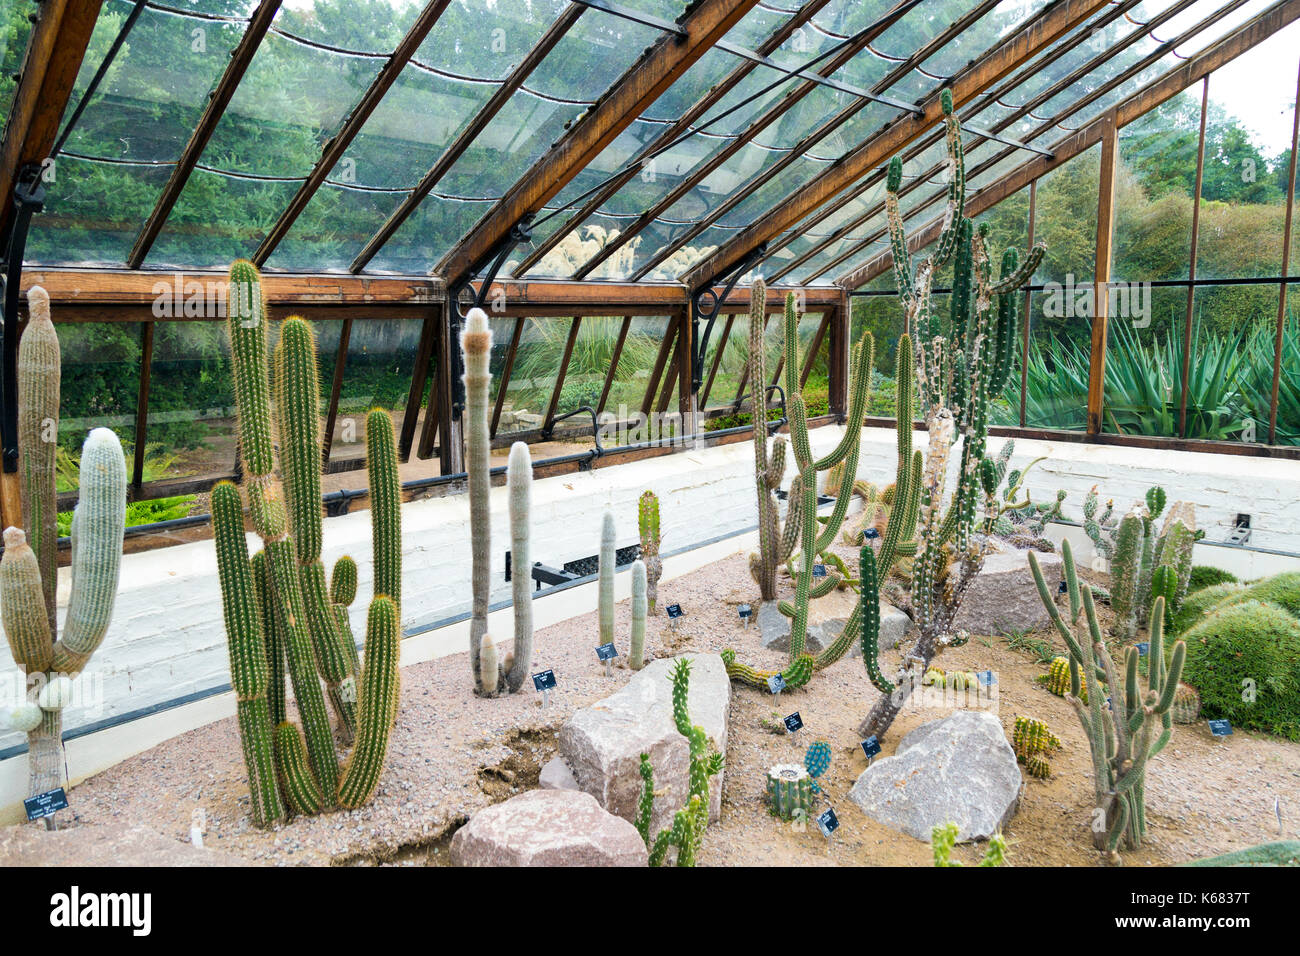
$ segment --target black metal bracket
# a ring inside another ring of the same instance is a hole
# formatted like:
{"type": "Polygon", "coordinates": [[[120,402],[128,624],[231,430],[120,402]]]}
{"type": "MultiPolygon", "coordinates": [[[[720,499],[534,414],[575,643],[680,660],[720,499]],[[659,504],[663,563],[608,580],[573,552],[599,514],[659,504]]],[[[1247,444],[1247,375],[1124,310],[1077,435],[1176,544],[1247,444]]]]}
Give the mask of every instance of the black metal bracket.
{"type": "Polygon", "coordinates": [[[2,399],[2,413],[0,417],[0,443],[3,447],[3,471],[12,473],[18,469],[18,385],[16,371],[18,349],[20,289],[25,247],[32,216],[44,207],[45,191],[42,179],[45,166],[41,163],[28,163],[20,169],[14,189],[15,214],[5,250],[3,281],[3,328],[2,333],[3,365],[0,369],[0,395],[2,399]]]}
{"type": "MultiPolygon", "coordinates": [[[[763,418],[769,435],[780,429],[787,423],[786,398],[784,388],[776,383],[765,387],[764,391],[763,418]],[[773,390],[780,393],[780,404],[781,414],[778,420],[768,421],[766,417],[766,398],[773,390]]],[[[751,397],[742,393],[735,401],[734,407],[738,409],[746,398],[751,397]]],[[[752,415],[758,415],[759,409],[756,403],[752,415]]]]}
{"type": "Polygon", "coordinates": [[[596,411],[590,406],[583,406],[556,417],[540,432],[541,439],[548,442],[553,435],[555,425],[561,421],[585,413],[589,414],[592,421],[594,446],[586,460],[579,463],[579,471],[590,471],[593,461],[606,454],[600,438],[600,428],[596,411]]]}
{"type": "Polygon", "coordinates": [[[692,347],[692,392],[698,393],[703,380],[703,366],[715,321],[723,303],[743,274],[766,255],[767,244],[764,242],[751,251],[732,267],[692,293],[690,301],[691,319],[693,324],[692,347]],[[699,324],[702,319],[707,321],[703,335],[699,335],[699,324]],[[714,290],[714,285],[722,285],[721,295],[714,290]]]}
{"type": "Polygon", "coordinates": [[[465,407],[464,376],[463,360],[457,343],[461,329],[469,310],[462,308],[461,295],[470,288],[475,276],[483,272],[483,278],[469,308],[482,308],[487,299],[491,286],[510,255],[519,244],[531,242],[531,224],[535,214],[529,213],[511,228],[507,234],[485,255],[472,265],[466,276],[448,286],[447,294],[450,305],[450,336],[452,401],[451,418],[458,421],[465,407]]]}

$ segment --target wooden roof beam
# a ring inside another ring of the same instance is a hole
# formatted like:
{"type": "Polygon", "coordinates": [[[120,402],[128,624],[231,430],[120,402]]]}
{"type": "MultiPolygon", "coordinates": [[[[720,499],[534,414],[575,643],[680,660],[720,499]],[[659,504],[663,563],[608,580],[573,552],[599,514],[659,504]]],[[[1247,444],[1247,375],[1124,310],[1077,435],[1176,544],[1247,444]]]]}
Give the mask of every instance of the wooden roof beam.
{"type": "MultiPolygon", "coordinates": [[[[749,225],[681,278],[689,288],[698,288],[741,261],[750,251],[802,220],[806,215],[852,185],[941,121],[940,96],[934,95],[925,105],[922,117],[906,116],[863,144],[779,204],[769,214],[749,225]]],[[[958,109],[1106,6],[1109,0],[1059,0],[1005,41],[995,52],[978,60],[954,76],[947,85],[958,109]]]]}
{"type": "MultiPolygon", "coordinates": [[[[1053,158],[1037,157],[967,199],[967,216],[977,216],[1023,189],[1035,180],[1100,142],[1109,121],[1121,128],[1177,95],[1300,18],[1300,0],[1281,0],[1234,31],[1118,104],[1114,108],[1052,146],[1053,158]]],[[[892,255],[886,250],[836,280],[835,285],[850,291],[874,279],[892,264],[892,255]]],[[[908,241],[912,249],[923,248],[937,237],[942,225],[938,218],[918,230],[908,241]]]]}
{"type": "Polygon", "coordinates": [[[470,276],[471,270],[505,239],[515,225],[536,213],[585,167],[757,4],[757,0],[699,0],[679,22],[685,36],[664,35],[564,134],[442,259],[433,271],[453,286],[470,276]]]}

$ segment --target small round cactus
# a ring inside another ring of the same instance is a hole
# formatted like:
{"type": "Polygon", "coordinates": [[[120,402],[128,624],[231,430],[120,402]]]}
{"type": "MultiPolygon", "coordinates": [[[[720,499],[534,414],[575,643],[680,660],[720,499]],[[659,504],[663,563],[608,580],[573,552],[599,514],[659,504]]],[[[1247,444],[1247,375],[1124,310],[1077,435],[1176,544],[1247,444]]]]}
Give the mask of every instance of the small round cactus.
{"type": "Polygon", "coordinates": [[[818,778],[826,772],[831,762],[831,749],[828,743],[824,741],[816,741],[808,747],[804,760],[804,765],[811,777],[818,778]]]}
{"type": "Polygon", "coordinates": [[[9,709],[6,715],[7,726],[13,730],[26,733],[31,731],[41,724],[42,712],[40,706],[26,702],[9,709]]]}
{"type": "Polygon", "coordinates": [[[1180,724],[1191,724],[1196,722],[1200,714],[1201,704],[1200,696],[1196,689],[1185,683],[1180,682],[1176,690],[1171,709],[1171,716],[1173,721],[1180,724]]]}
{"type": "MultiPolygon", "coordinates": [[[[1048,690],[1055,695],[1063,697],[1070,692],[1071,685],[1069,663],[1068,659],[1064,657],[1057,657],[1051,662],[1048,674],[1038,679],[1045,684],[1048,690]]],[[[1088,701],[1087,680],[1081,674],[1081,700],[1085,705],[1088,701]]]]}

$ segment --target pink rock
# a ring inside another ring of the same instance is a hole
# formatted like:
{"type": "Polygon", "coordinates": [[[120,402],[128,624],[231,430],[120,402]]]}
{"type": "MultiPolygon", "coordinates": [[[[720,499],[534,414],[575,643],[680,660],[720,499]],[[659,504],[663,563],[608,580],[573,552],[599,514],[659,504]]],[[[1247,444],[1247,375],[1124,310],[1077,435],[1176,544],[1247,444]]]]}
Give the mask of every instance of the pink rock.
{"type": "Polygon", "coordinates": [[[458,866],[647,866],[648,851],[634,825],[603,810],[592,796],[579,791],[533,790],[477,812],[453,837],[450,848],[451,861],[458,866]]]}

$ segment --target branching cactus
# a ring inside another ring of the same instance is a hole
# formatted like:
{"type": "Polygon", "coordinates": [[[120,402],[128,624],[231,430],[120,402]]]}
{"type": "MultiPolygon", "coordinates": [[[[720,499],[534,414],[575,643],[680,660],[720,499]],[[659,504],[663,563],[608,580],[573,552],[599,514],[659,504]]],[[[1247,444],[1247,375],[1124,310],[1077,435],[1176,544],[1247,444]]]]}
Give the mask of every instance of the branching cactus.
{"type": "Polygon", "coordinates": [[[1144,795],[1146,762],[1164,748],[1172,734],[1172,707],[1176,697],[1186,652],[1185,644],[1178,640],[1167,655],[1163,642],[1164,598],[1158,596],[1153,604],[1146,681],[1139,678],[1139,648],[1130,645],[1125,652],[1123,676],[1118,675],[1101,631],[1090,586],[1079,581],[1068,540],[1061,548],[1069,598],[1069,623],[1065,620],[1032,552],[1028,555],[1041,600],[1068,649],[1071,690],[1066,698],[1074,707],[1089,741],[1094,771],[1095,801],[1092,824],[1094,845],[1117,861],[1119,849],[1139,849],[1146,832],[1144,795]],[[1086,678],[1105,686],[1094,686],[1086,704],[1082,698],[1082,685],[1086,678]],[[1087,635],[1076,633],[1082,608],[1086,621],[1087,635]]]}
{"type": "Polygon", "coordinates": [[[1013,248],[1002,255],[1000,274],[995,279],[985,226],[977,229],[964,214],[964,159],[960,128],[949,90],[941,92],[948,160],[949,185],[944,226],[933,253],[913,268],[898,198],[902,177],[901,159],[892,159],[887,176],[886,207],[895,276],[909,331],[915,334],[916,389],[928,430],[929,450],[921,475],[916,555],[913,561],[911,600],[918,636],[903,666],[880,686],[893,686],[892,694],[885,692],[858,729],[861,736],[884,735],[940,650],[966,640],[952,628],[965,592],[984,564],[997,514],[998,467],[986,451],[989,403],[1004,391],[1012,368],[1017,292],[1040,263],[1045,247],[1038,245],[1022,261],[1013,248]],[[931,287],[935,274],[953,259],[952,301],[947,322],[931,305],[931,287]],[[955,458],[958,464],[955,490],[946,489],[947,465],[955,458]]]}
{"type": "Polygon", "coordinates": [[[225,481],[212,491],[213,529],[237,709],[256,825],[268,826],[284,819],[286,808],[303,814],[366,803],[378,785],[397,708],[401,583],[400,494],[395,437],[389,414],[373,408],[365,419],[375,592],[369,608],[363,663],[356,651],[346,610],[356,595],[357,564],[349,557],[339,559],[327,584],[322,560],[321,443],[316,347],[310,323],[295,316],[284,321],[272,361],[268,359],[267,317],[259,273],[250,263],[241,260],[231,266],[228,319],[246,502],[252,525],[263,549],[249,558],[240,489],[225,481]],[[325,697],[337,714],[341,738],[356,743],[341,773],[325,697]],[[286,720],[284,680],[286,672],[297,702],[303,730],[286,720]],[[276,441],[283,489],[277,479],[276,441]]]}
{"type": "Polygon", "coordinates": [[[641,558],[645,564],[647,580],[647,595],[648,609],[651,614],[655,612],[657,597],[657,584],[662,572],[662,561],[660,557],[660,511],[658,498],[652,491],[648,490],[641,495],[638,504],[638,523],[641,551],[641,558]]]}
{"type": "Polygon", "coordinates": [[[749,320],[748,378],[753,396],[753,436],[758,514],[759,551],[751,555],[749,561],[751,573],[759,587],[762,600],[769,601],[776,598],[776,576],[778,566],[787,559],[794,546],[802,501],[791,496],[783,533],[775,495],[784,477],[787,446],[785,440],[779,436],[772,441],[770,455],[767,421],[766,307],[766,287],[760,278],[755,280],[751,289],[749,320]]]}
{"type": "Polygon", "coordinates": [[[106,428],[91,429],[82,447],[78,501],[72,521],[72,588],[63,632],[60,636],[55,615],[57,584],[56,478],[55,473],[61,373],[59,341],[51,320],[48,295],[39,285],[28,292],[30,318],[19,344],[17,360],[19,476],[23,527],[12,526],[3,530],[4,554],[0,564],[0,615],[13,659],[26,676],[26,699],[10,713],[10,726],[28,734],[29,794],[34,795],[65,785],[61,713],[72,698],[72,679],[83,670],[104,639],[111,619],[119,578],[126,505],[126,467],[118,436],[106,428]]]}

